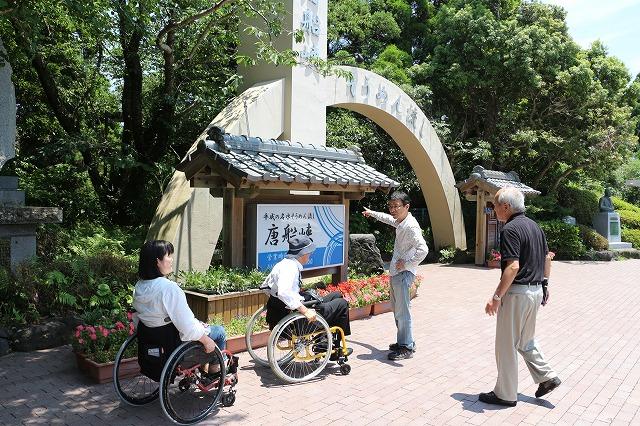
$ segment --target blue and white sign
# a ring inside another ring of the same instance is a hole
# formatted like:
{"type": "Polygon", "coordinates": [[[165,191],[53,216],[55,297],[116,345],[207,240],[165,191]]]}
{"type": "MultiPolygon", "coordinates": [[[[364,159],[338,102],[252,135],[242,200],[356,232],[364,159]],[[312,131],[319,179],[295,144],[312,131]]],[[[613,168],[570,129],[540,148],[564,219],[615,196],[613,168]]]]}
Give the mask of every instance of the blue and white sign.
{"type": "Polygon", "coordinates": [[[257,204],[256,266],[259,270],[270,270],[279,261],[284,258],[288,250],[288,239],[297,236],[306,235],[315,243],[316,249],[309,262],[303,267],[307,270],[342,265],[344,260],[345,210],[344,205],[328,204],[257,204]]]}

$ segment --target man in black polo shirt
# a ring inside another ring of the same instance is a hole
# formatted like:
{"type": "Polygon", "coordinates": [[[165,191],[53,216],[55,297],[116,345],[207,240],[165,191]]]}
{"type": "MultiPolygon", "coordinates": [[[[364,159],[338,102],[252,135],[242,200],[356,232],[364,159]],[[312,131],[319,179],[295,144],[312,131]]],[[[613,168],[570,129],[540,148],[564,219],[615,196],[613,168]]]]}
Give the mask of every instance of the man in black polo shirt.
{"type": "Polygon", "coordinates": [[[545,359],[535,340],[535,328],[537,312],[541,304],[547,302],[548,293],[542,289],[547,283],[550,271],[551,261],[544,233],[536,223],[524,215],[524,194],[514,187],[505,187],[495,194],[494,205],[497,219],[506,223],[501,232],[501,265],[502,273],[500,282],[492,298],[485,307],[486,314],[492,315],[497,314],[497,320],[495,350],[498,375],[496,386],[492,392],[479,394],[479,400],[486,403],[509,406],[516,406],[517,400],[518,366],[517,352],[521,354],[535,382],[540,385],[534,396],[540,397],[550,392],[560,385],[561,381],[545,359]]]}

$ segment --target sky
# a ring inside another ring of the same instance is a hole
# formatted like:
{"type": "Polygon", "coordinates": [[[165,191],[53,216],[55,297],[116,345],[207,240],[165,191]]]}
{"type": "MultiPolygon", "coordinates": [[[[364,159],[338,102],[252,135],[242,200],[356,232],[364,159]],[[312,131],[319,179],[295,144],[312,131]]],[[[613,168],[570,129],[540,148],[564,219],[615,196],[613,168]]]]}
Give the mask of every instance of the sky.
{"type": "Polygon", "coordinates": [[[543,3],[555,4],[563,7],[567,12],[567,21],[570,34],[577,43],[584,48],[589,47],[592,42],[598,39],[608,48],[609,54],[618,58],[626,65],[633,78],[640,72],[640,0],[542,0],[543,3]]]}

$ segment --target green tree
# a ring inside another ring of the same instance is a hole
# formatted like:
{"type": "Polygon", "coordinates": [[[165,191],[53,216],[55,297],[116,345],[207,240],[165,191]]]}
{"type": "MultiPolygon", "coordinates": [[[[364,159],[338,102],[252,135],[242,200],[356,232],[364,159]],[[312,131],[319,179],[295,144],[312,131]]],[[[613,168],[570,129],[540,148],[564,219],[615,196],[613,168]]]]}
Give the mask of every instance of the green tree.
{"type": "MultiPolygon", "coordinates": [[[[282,31],[278,17],[282,14],[282,3],[273,1],[221,0],[214,2],[199,0],[184,0],[168,3],[155,0],[131,1],[28,0],[1,3],[0,27],[15,74],[18,98],[19,152],[21,160],[42,169],[64,163],[70,164],[80,186],[88,184],[95,190],[103,210],[113,223],[130,225],[149,221],[174,165],[203,128],[233,95],[237,85],[236,62],[252,60],[235,54],[239,33],[239,17],[241,13],[259,17],[260,26],[247,29],[256,36],[257,58],[280,64],[295,64],[296,58],[292,51],[277,52],[271,44],[270,37],[282,31]]],[[[14,164],[15,173],[28,180],[29,172],[14,164]]]]}

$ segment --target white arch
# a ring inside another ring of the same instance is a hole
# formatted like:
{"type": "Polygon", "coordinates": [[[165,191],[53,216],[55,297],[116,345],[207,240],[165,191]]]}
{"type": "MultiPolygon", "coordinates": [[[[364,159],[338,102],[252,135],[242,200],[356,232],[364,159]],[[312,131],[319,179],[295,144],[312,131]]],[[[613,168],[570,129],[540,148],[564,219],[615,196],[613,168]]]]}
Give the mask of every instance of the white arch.
{"type": "MultiPolygon", "coordinates": [[[[338,106],[355,111],[371,119],[384,129],[396,142],[408,159],[416,174],[429,210],[436,249],[448,245],[466,249],[466,241],[460,202],[452,171],[441,143],[427,118],[414,102],[399,87],[373,72],[351,67],[340,67],[352,73],[355,79],[350,83],[343,78],[328,77],[321,82],[319,89],[325,92],[317,98],[326,99],[325,106],[338,106]],[[384,89],[386,101],[380,96],[384,89]]],[[[173,241],[176,246],[176,270],[205,270],[209,264],[222,227],[222,199],[210,196],[208,189],[192,189],[182,172],[175,172],[163,196],[147,235],[147,239],[162,239],[173,241]]],[[[211,126],[220,126],[230,133],[267,138],[279,138],[285,130],[285,115],[287,100],[285,78],[255,85],[236,98],[216,117],[194,143],[192,149],[204,138],[211,126]]]]}
{"type": "Polygon", "coordinates": [[[359,113],[373,120],[391,136],[406,156],[415,172],[428,208],[436,247],[453,246],[466,249],[466,239],[460,201],[453,174],[445,151],[428,119],[414,101],[398,86],[381,76],[368,70],[351,67],[339,67],[352,75],[353,79],[349,82],[343,78],[333,77],[326,78],[327,105],[345,108],[359,113]]]}

